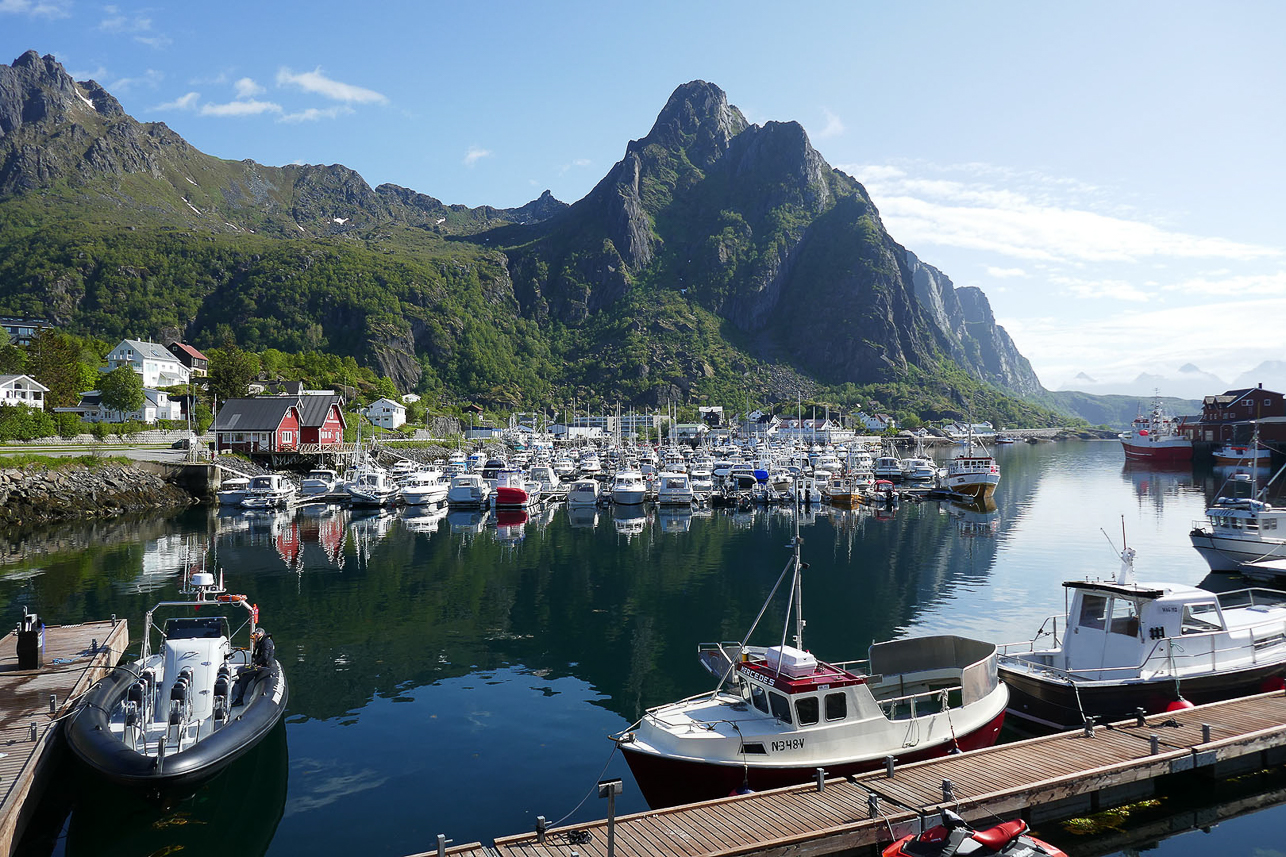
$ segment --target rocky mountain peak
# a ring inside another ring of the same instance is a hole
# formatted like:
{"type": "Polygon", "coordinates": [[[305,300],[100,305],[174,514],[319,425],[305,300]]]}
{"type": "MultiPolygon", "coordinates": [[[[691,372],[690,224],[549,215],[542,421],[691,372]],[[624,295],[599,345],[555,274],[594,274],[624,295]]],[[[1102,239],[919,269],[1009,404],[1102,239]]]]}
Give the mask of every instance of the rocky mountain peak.
{"type": "Polygon", "coordinates": [[[0,65],[0,139],[11,135],[20,127],[48,120],[74,119],[96,114],[107,116],[124,115],[119,103],[95,82],[76,83],[53,55],[40,56],[35,50],[29,50],[16,59],[11,66],[0,65]]]}
{"type": "Polygon", "coordinates": [[[677,87],[658,116],[649,134],[636,144],[639,149],[653,143],[674,151],[686,150],[693,163],[703,167],[708,166],[726,151],[732,138],[749,126],[741,111],[728,103],[726,94],[718,87],[705,81],[695,80],[677,87]]]}

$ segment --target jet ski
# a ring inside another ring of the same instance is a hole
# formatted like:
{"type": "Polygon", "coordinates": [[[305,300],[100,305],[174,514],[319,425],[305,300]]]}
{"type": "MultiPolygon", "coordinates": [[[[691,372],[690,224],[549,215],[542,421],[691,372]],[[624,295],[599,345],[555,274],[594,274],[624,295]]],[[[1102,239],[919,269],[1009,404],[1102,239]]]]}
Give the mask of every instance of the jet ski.
{"type": "Polygon", "coordinates": [[[942,810],[942,823],[918,835],[912,834],[898,840],[883,850],[883,857],[991,857],[1067,857],[1065,852],[1029,834],[1027,824],[1019,818],[980,831],[972,829],[961,816],[949,810],[942,810]]]}

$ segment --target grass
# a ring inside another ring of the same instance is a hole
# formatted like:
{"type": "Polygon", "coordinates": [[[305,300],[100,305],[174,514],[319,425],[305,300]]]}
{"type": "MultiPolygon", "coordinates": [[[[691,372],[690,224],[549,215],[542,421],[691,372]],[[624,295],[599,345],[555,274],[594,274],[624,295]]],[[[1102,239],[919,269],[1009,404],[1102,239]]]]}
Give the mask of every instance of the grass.
{"type": "Polygon", "coordinates": [[[120,464],[131,465],[137,463],[128,458],[120,456],[97,456],[92,454],[77,456],[51,456],[28,453],[0,454],[0,460],[7,469],[15,467],[28,471],[40,471],[66,469],[74,467],[98,468],[110,464],[120,464]]]}

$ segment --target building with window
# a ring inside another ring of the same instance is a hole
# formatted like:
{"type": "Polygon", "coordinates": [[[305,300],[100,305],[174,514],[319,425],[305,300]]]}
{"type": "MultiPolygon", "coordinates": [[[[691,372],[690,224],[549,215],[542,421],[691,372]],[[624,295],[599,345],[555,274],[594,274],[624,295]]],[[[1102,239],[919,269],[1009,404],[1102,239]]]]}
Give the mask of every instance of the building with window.
{"type": "Polygon", "coordinates": [[[128,366],[141,375],[144,388],[156,388],[189,384],[191,372],[171,351],[156,343],[125,339],[107,355],[108,368],[103,371],[111,371],[121,366],[128,366]]]}
{"type": "Polygon", "coordinates": [[[44,411],[45,396],[50,390],[26,374],[14,375],[0,375],[0,405],[23,405],[44,411]]]}
{"type": "Polygon", "coordinates": [[[372,424],[388,429],[396,429],[406,423],[406,407],[401,403],[388,398],[380,398],[372,403],[363,413],[372,424]]]}
{"type": "Polygon", "coordinates": [[[191,377],[208,377],[208,357],[193,347],[184,343],[175,341],[169,344],[169,351],[185,366],[189,369],[191,377]]]}
{"type": "Polygon", "coordinates": [[[1286,397],[1279,393],[1259,387],[1231,390],[1219,395],[1205,396],[1200,418],[1185,417],[1179,427],[1180,432],[1195,442],[1246,444],[1250,442],[1258,422],[1261,441],[1275,444],[1286,441],[1286,397]]]}
{"type": "Polygon", "coordinates": [[[221,405],[214,424],[216,450],[248,453],[273,453],[297,449],[301,441],[298,399],[290,397],[253,397],[228,400],[221,405]]]}
{"type": "Polygon", "coordinates": [[[42,319],[30,319],[18,317],[0,317],[0,325],[7,333],[11,344],[23,346],[28,346],[38,331],[47,328],[51,329],[55,326],[49,321],[42,319]]]}
{"type": "Polygon", "coordinates": [[[159,420],[179,420],[184,419],[182,404],[178,399],[172,399],[166,392],[151,388],[144,388],[144,405],[137,410],[123,413],[103,406],[100,391],[96,390],[83,392],[77,406],[54,408],[56,413],[74,413],[86,422],[119,423],[129,421],[154,424],[159,420]]]}

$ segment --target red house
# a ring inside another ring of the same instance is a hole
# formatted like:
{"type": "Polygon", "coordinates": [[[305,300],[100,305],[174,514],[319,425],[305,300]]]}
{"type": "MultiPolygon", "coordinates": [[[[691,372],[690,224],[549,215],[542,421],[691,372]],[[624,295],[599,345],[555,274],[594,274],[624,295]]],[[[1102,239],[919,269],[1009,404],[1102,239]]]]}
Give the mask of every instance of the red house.
{"type": "Polygon", "coordinates": [[[1286,440],[1286,397],[1276,391],[1266,390],[1260,387],[1230,390],[1220,395],[1204,397],[1201,418],[1195,422],[1185,422],[1179,430],[1195,442],[1229,443],[1249,443],[1257,421],[1262,441],[1275,443],[1286,440]]]}
{"type": "Polygon", "coordinates": [[[331,394],[303,394],[299,399],[301,444],[316,444],[323,448],[337,446],[343,443],[346,421],[342,413],[343,396],[331,394]]]}
{"type": "Polygon", "coordinates": [[[217,451],[232,451],[250,454],[283,452],[297,449],[301,441],[298,399],[291,397],[258,397],[226,400],[220,409],[213,427],[217,451]]]}

